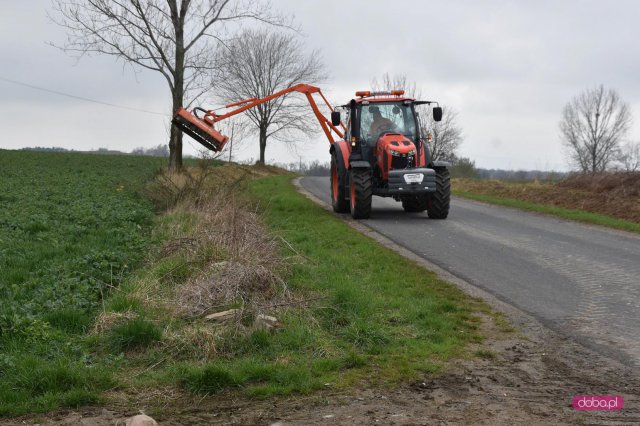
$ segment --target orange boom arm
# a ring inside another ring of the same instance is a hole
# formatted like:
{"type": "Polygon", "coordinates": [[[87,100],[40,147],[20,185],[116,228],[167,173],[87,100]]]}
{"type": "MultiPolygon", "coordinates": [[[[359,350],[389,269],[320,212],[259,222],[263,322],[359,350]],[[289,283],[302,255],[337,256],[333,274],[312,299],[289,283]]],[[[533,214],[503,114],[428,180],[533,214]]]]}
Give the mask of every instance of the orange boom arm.
{"type": "Polygon", "coordinates": [[[318,93],[330,111],[334,110],[318,87],[302,84],[298,84],[263,98],[251,98],[228,104],[224,108],[236,108],[224,114],[217,114],[212,110],[205,110],[201,108],[194,108],[191,112],[183,108],[177,111],[172,121],[175,126],[185,133],[189,135],[208,149],[215,151],[221,151],[229,138],[213,128],[215,123],[236,115],[256,106],[295,91],[305,94],[308,101],[323,131],[331,144],[335,143],[332,131],[340,138],[344,137],[345,126],[341,123],[341,130],[332,124],[320,111],[312,94],[318,93]],[[199,117],[198,112],[204,113],[199,117]]]}

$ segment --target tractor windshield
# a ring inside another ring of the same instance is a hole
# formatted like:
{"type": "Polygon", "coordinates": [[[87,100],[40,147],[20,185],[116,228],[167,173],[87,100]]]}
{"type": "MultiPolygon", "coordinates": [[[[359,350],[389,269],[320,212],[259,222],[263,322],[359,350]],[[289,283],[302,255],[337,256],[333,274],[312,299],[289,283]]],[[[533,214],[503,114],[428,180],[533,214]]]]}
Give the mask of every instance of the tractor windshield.
{"type": "Polygon", "coordinates": [[[375,144],[381,134],[388,132],[394,132],[403,134],[410,139],[415,140],[416,132],[416,122],[413,109],[411,105],[407,105],[396,102],[394,103],[373,103],[369,105],[362,105],[360,127],[362,136],[368,144],[375,144]]]}

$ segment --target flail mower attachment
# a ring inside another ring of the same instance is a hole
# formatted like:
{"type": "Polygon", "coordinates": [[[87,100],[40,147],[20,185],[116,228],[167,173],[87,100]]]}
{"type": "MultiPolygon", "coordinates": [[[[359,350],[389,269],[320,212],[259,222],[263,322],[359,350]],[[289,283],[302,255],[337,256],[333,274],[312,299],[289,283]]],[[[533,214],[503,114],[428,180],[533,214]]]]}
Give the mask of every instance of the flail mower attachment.
{"type": "Polygon", "coordinates": [[[194,108],[193,113],[181,107],[176,113],[172,121],[175,126],[183,132],[187,134],[206,148],[215,152],[221,151],[228,140],[228,137],[222,134],[213,127],[215,115],[201,108],[194,108]],[[202,118],[197,115],[198,111],[204,112],[202,118]]]}

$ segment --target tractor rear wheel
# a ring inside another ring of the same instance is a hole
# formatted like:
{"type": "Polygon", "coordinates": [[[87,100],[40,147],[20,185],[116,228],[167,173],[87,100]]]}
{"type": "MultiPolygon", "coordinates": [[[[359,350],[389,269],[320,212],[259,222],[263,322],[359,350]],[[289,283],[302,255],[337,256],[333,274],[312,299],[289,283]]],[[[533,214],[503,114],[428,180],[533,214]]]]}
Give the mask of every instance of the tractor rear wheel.
{"type": "Polygon", "coordinates": [[[429,218],[436,219],[446,219],[449,211],[451,186],[450,181],[450,175],[448,169],[444,168],[436,168],[436,192],[431,194],[428,205],[427,210],[429,218]]]}
{"type": "Polygon", "coordinates": [[[350,211],[349,203],[346,197],[346,170],[339,165],[337,156],[334,152],[331,157],[331,192],[332,206],[335,213],[345,213],[350,211]]]}
{"type": "Polygon", "coordinates": [[[350,208],[351,216],[355,219],[365,219],[370,217],[372,197],[372,174],[370,169],[364,168],[353,168],[350,173],[350,208]]]}
{"type": "Polygon", "coordinates": [[[425,194],[426,195],[419,195],[407,196],[402,199],[402,206],[406,212],[421,212],[425,211],[428,207],[429,201],[429,196],[425,194]]]}

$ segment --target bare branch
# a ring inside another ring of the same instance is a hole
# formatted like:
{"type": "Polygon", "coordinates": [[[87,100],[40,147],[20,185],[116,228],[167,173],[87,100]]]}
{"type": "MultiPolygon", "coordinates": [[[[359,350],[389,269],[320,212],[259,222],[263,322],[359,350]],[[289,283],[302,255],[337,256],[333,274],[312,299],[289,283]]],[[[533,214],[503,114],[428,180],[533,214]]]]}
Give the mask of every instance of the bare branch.
{"type": "MultiPolygon", "coordinates": [[[[54,10],[50,20],[67,29],[67,42],[58,47],[69,53],[81,56],[95,53],[113,56],[136,67],[152,70],[161,73],[167,81],[171,94],[173,111],[191,103],[209,90],[216,65],[212,57],[216,47],[225,44],[230,24],[250,20],[277,26],[291,28],[282,16],[272,13],[269,1],[242,0],[52,0],[54,10]]],[[[170,167],[180,169],[182,162],[182,133],[171,126],[170,151],[170,167]]]]}
{"type": "MultiPolygon", "coordinates": [[[[264,30],[246,30],[237,37],[228,41],[225,47],[219,48],[215,61],[219,68],[215,81],[216,96],[223,104],[252,97],[261,98],[299,83],[316,84],[326,79],[324,68],[317,51],[305,56],[303,47],[293,34],[271,32],[264,30]]],[[[269,138],[290,142],[315,132],[318,127],[312,122],[315,119],[307,102],[297,94],[289,94],[247,110],[245,114],[252,123],[259,136],[260,152],[260,161],[264,162],[266,145],[269,138]]]]}
{"type": "Polygon", "coordinates": [[[620,153],[617,159],[619,163],[619,168],[629,172],[635,172],[640,171],[640,142],[629,142],[620,148],[620,153]]]}

